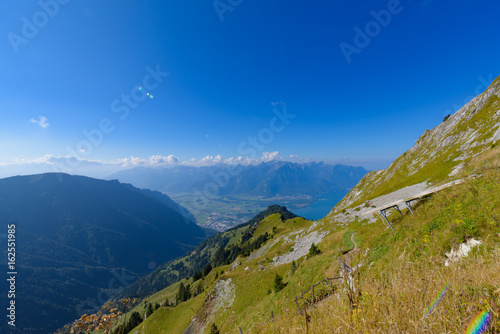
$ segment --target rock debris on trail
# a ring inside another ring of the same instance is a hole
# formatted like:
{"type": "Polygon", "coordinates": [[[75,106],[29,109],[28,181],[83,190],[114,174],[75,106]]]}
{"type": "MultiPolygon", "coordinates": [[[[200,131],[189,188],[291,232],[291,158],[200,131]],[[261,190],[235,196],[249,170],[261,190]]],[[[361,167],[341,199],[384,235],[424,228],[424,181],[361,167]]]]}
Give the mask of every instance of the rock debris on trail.
{"type": "Polygon", "coordinates": [[[328,231],[315,231],[310,233],[303,237],[298,237],[295,242],[293,246],[293,251],[288,253],[281,256],[278,256],[273,259],[274,266],[289,263],[295,260],[297,260],[303,256],[307,255],[312,244],[316,244],[320,243],[325,236],[330,232],[328,231]]]}
{"type": "Polygon", "coordinates": [[[215,287],[215,301],[213,311],[214,313],[218,311],[221,307],[229,307],[233,304],[235,297],[235,287],[230,278],[229,279],[219,280],[215,287]]]}
{"type": "Polygon", "coordinates": [[[253,260],[257,258],[265,255],[270,248],[271,248],[280,241],[281,241],[282,238],[280,237],[276,238],[271,242],[268,242],[263,246],[252,253],[248,258],[246,262],[252,261],[253,260]]]}
{"type": "Polygon", "coordinates": [[[189,326],[183,334],[196,334],[204,332],[205,327],[213,322],[216,312],[220,310],[223,307],[229,308],[233,304],[235,297],[235,286],[230,278],[228,279],[220,279],[216,284],[213,292],[207,296],[203,306],[198,313],[192,320],[189,326]]]}

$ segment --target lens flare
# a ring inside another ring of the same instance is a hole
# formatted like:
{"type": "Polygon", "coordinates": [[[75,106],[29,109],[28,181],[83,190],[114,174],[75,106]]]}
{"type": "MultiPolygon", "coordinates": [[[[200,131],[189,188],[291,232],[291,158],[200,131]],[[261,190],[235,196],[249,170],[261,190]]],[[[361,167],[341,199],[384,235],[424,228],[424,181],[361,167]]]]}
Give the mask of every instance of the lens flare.
{"type": "Polygon", "coordinates": [[[492,318],[490,313],[485,311],[480,312],[472,321],[467,329],[466,328],[465,334],[478,334],[485,333],[486,330],[492,318]]]}
{"type": "Polygon", "coordinates": [[[423,317],[424,318],[425,318],[431,314],[434,310],[435,308],[441,301],[448,289],[449,285],[448,283],[447,283],[440,292],[439,294],[434,300],[426,311],[426,312],[423,317]]]}

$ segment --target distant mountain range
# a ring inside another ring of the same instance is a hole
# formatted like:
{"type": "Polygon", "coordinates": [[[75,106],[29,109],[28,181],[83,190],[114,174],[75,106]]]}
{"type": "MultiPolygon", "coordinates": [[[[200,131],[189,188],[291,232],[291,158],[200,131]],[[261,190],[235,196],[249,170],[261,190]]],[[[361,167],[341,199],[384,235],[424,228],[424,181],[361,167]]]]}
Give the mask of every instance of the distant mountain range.
{"type": "MultiPolygon", "coordinates": [[[[190,214],[167,196],[158,192],[138,189],[127,184],[64,174],[51,173],[28,176],[22,176],[0,179],[0,222],[4,229],[0,236],[7,232],[7,224],[16,224],[17,278],[17,329],[21,333],[46,333],[102,304],[111,294],[167,261],[182,255],[207,237],[206,231],[197,225],[190,214]]],[[[2,246],[0,265],[7,269],[6,239],[2,238],[0,242],[2,246]]],[[[7,291],[6,279],[1,284],[2,291],[7,291]]]]}
{"type": "Polygon", "coordinates": [[[215,196],[234,195],[246,195],[271,197],[278,196],[310,195],[314,196],[332,192],[339,189],[349,189],[355,186],[358,182],[368,171],[361,167],[354,167],[342,165],[332,165],[321,162],[297,163],[282,161],[272,161],[256,165],[234,166],[222,165],[199,167],[176,165],[158,168],[150,167],[138,167],[113,173],[109,178],[132,184],[137,187],[156,190],[169,194],[207,192],[215,196]]]}
{"type": "MultiPolygon", "coordinates": [[[[498,256],[500,204],[500,76],[484,93],[475,98],[432,130],[426,131],[412,148],[405,152],[386,169],[367,174],[335,208],[321,221],[308,221],[279,206],[272,206],[245,224],[212,236],[182,257],[159,266],[156,270],[115,294],[115,298],[136,296],[142,298],[140,305],[128,313],[129,320],[136,311],[139,321],[130,325],[131,333],[153,330],[158,333],[195,333],[208,332],[210,327],[223,333],[246,332],[303,332],[310,318],[311,327],[318,332],[353,332],[353,313],[368,332],[408,332],[417,318],[405,310],[422,310],[422,292],[430,281],[437,292],[452,279],[455,293],[449,293],[447,305],[439,304],[441,315],[421,326],[438,332],[459,332],[476,316],[478,307],[455,307],[464,300],[470,305],[494,304],[498,297],[497,286],[492,278],[498,277],[498,256]],[[357,215],[370,207],[372,199],[419,184],[426,185],[447,182],[458,178],[468,178],[463,184],[437,192],[416,203],[412,212],[404,210],[390,215],[388,220],[393,220],[394,230],[388,229],[381,218],[373,223],[357,215]],[[342,278],[364,294],[343,293],[341,281],[322,285],[333,277],[342,278]],[[471,248],[471,240],[482,245],[468,255],[461,252],[464,245],[471,248]],[[296,308],[307,316],[305,322],[299,323],[296,308]],[[399,322],[380,320],[401,317],[399,322]],[[381,289],[387,282],[391,282],[391,288],[381,289]],[[369,291],[379,295],[371,299],[369,291]],[[155,312],[151,307],[157,303],[159,307],[155,312]]],[[[289,190],[287,184],[302,184],[302,179],[288,178],[302,168],[284,163],[257,166],[249,171],[267,168],[273,176],[272,181],[258,179],[256,171],[253,175],[257,184],[238,183],[239,175],[223,191],[271,189],[281,194],[289,190]]],[[[175,190],[176,180],[157,178],[159,187],[175,190]]],[[[189,186],[196,187],[210,180],[205,176],[189,186]]],[[[488,329],[498,334],[498,323],[492,320],[488,329]]],[[[159,170],[158,175],[166,174],[174,172],[159,170]]],[[[200,170],[193,170],[193,177],[201,174],[200,170]]]]}

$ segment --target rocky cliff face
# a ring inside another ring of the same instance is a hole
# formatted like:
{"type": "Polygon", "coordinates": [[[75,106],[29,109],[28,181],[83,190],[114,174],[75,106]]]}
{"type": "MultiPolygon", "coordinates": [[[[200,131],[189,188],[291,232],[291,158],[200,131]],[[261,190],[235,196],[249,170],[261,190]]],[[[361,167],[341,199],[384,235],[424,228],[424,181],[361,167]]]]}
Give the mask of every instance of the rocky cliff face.
{"type": "Polygon", "coordinates": [[[500,77],[498,77],[486,91],[472,100],[432,130],[427,130],[419,139],[414,146],[397,159],[386,169],[368,173],[331,212],[329,216],[342,210],[362,203],[372,198],[390,193],[401,188],[423,182],[432,183],[440,182],[457,175],[469,160],[495,145],[500,140],[500,77]]]}

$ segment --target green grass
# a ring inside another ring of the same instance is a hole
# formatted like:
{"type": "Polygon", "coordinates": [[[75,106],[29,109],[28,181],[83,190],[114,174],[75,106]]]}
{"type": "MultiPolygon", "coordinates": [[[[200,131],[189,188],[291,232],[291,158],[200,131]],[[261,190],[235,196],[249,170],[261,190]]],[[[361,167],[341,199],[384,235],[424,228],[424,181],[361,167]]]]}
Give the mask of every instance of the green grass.
{"type": "Polygon", "coordinates": [[[161,307],[142,323],[130,332],[134,334],[137,329],[141,333],[153,334],[174,333],[181,333],[190,325],[191,318],[196,314],[192,311],[201,308],[206,296],[204,292],[196,297],[178,305],[174,308],[170,308],[161,307]]]}
{"type": "MultiPolygon", "coordinates": [[[[318,245],[323,253],[308,259],[304,257],[297,261],[298,269],[292,276],[291,271],[291,263],[275,267],[269,266],[263,271],[258,271],[257,264],[265,258],[271,258],[279,253],[283,254],[289,250],[293,243],[281,243],[270,250],[265,256],[248,262],[244,259],[239,260],[243,263],[231,272],[226,271],[219,279],[231,279],[235,286],[236,298],[230,309],[221,308],[214,316],[214,321],[221,332],[237,332],[240,326],[244,333],[257,333],[278,332],[276,328],[277,324],[294,324],[300,328],[301,318],[294,316],[297,309],[293,298],[325,277],[335,277],[338,273],[338,265],[333,255],[340,255],[339,249],[349,249],[353,247],[350,238],[353,232],[359,247],[371,249],[365,259],[360,251],[353,260],[352,265],[362,261],[366,268],[370,267],[370,277],[380,284],[396,274],[389,271],[385,274],[383,268],[389,268],[394,265],[394,261],[403,255],[414,264],[431,260],[443,262],[445,253],[469,237],[487,240],[487,245],[499,244],[500,240],[498,233],[500,229],[500,175],[495,171],[485,172],[482,177],[443,191],[415,207],[415,216],[405,212],[403,219],[397,215],[389,216],[395,229],[394,233],[381,221],[371,224],[352,222],[347,226],[347,230],[341,230],[332,224],[321,227],[332,232],[318,245]],[[268,294],[268,290],[272,290],[274,277],[276,273],[282,276],[286,285],[281,292],[268,294]],[[277,322],[272,322],[270,316],[272,310],[277,322]],[[251,270],[245,271],[246,266],[251,270]]],[[[174,308],[162,308],[137,329],[146,333],[159,333],[166,330],[173,333],[182,333],[188,326],[192,317],[202,308],[206,293],[213,290],[215,284],[214,271],[206,279],[206,289],[203,294],[174,308]]],[[[275,238],[286,235],[295,228],[308,228],[312,223],[301,219],[292,219],[282,223],[278,215],[273,215],[262,221],[256,231],[255,236],[277,227],[275,238]]],[[[150,297],[150,301],[159,300],[175,291],[176,287],[172,286],[150,297]]],[[[316,295],[326,294],[328,288],[322,285],[315,289],[316,295]]],[[[364,301],[365,305],[374,305],[378,303],[367,295],[364,301]]],[[[318,324],[325,320],[321,318],[322,314],[319,310],[315,320],[318,324]]],[[[470,289],[478,289],[477,284],[468,285],[470,289]]],[[[300,306],[304,304],[305,300],[300,300],[300,306]]],[[[346,311],[341,308],[340,313],[346,311]]]]}
{"type": "MultiPolygon", "coordinates": [[[[492,125],[492,115],[500,108],[500,98],[493,94],[481,109],[470,113],[470,118],[461,120],[447,135],[448,137],[455,136],[455,140],[449,145],[439,150],[436,142],[429,141],[429,132],[424,133],[415,145],[421,145],[418,149],[412,152],[409,150],[399,157],[384,174],[376,175],[373,172],[369,174],[352,190],[351,194],[357,191],[363,192],[348,207],[356,207],[371,199],[384,195],[405,187],[426,181],[436,184],[446,181],[450,172],[463,161],[453,161],[462,154],[461,146],[467,140],[461,136],[471,130],[478,130],[478,137],[474,140],[479,145],[469,150],[471,154],[476,154],[492,146],[492,143],[486,145],[485,141],[493,136],[496,130],[492,125]],[[426,161],[425,166],[414,172],[410,171],[410,166],[415,160],[426,161]],[[390,173],[394,174],[386,179],[381,179],[390,173]]],[[[492,85],[500,85],[498,77],[492,85]]],[[[345,208],[343,201],[340,202],[339,209],[345,208]]],[[[471,162],[469,158],[465,162],[471,162]]]]}
{"type": "Polygon", "coordinates": [[[339,267],[332,259],[334,254],[338,254],[338,247],[353,247],[349,236],[357,230],[356,238],[362,248],[371,248],[368,258],[374,270],[380,270],[393,264],[395,258],[399,258],[404,251],[414,261],[441,258],[444,263],[443,254],[467,238],[474,237],[486,240],[490,243],[498,243],[500,239],[496,234],[500,228],[500,223],[494,217],[500,217],[499,187],[500,179],[498,174],[490,173],[476,180],[472,180],[462,185],[441,192],[415,208],[416,217],[406,212],[402,219],[395,215],[389,216],[395,228],[395,232],[389,231],[384,223],[366,224],[359,222],[352,222],[348,227],[348,231],[332,232],[319,246],[324,251],[322,255],[297,261],[300,266],[294,276],[289,275],[289,265],[285,265],[258,275],[234,273],[240,293],[233,309],[237,315],[240,311],[243,317],[222,328],[229,332],[233,331],[239,326],[247,332],[265,332],[271,322],[268,316],[272,308],[275,316],[288,318],[291,310],[295,310],[293,297],[312,284],[322,279],[328,272],[339,267]],[[272,287],[272,280],[276,272],[283,276],[288,284],[279,294],[266,295],[267,289],[272,287]],[[457,223],[457,218],[464,222],[457,223]],[[263,281],[269,284],[263,285],[263,281]],[[246,309],[251,305],[252,309],[246,309]]]}
{"type": "MultiPolygon", "coordinates": [[[[482,177],[439,193],[414,208],[416,216],[406,213],[403,218],[390,217],[396,232],[386,229],[381,221],[374,224],[351,223],[342,235],[344,244],[355,228],[365,247],[371,248],[369,254],[361,261],[366,264],[361,268],[363,296],[358,325],[353,319],[342,300],[331,298],[316,311],[311,309],[312,322],[309,326],[313,333],[328,332],[328,328],[336,328],[343,333],[358,332],[360,327],[365,332],[379,331],[390,333],[418,333],[423,331],[440,332],[463,330],[474,315],[484,306],[492,312],[498,312],[498,308],[494,302],[498,297],[500,282],[498,278],[498,259],[500,239],[500,175],[497,170],[486,170],[482,177]],[[459,268],[460,272],[444,266],[444,253],[470,237],[479,238],[486,245],[475,249],[459,268]],[[452,283],[449,301],[443,302],[442,310],[435,316],[434,321],[407,326],[413,321],[422,317],[422,312],[447,280],[452,283]],[[425,282],[433,282],[427,286],[433,295],[422,298],[425,282]],[[463,308],[456,307],[461,302],[465,303],[463,308]],[[379,290],[384,286],[391,290],[379,290]],[[379,297],[372,298],[374,291],[379,297]],[[417,309],[407,309],[411,305],[417,309]],[[386,314],[383,319],[378,314],[386,314]],[[465,291],[471,291],[466,297],[465,291]]],[[[287,332],[300,333],[306,329],[302,318],[286,313],[275,322],[263,324],[255,333],[277,333],[287,328],[287,332]]],[[[493,322],[500,326],[498,315],[493,322]]]]}
{"type": "MultiPolygon", "coordinates": [[[[312,333],[329,332],[329,328],[336,328],[343,333],[357,332],[356,326],[364,326],[366,333],[381,328],[388,333],[451,332],[455,332],[479,310],[477,305],[483,303],[494,311],[495,291],[500,288],[497,267],[499,262],[494,253],[500,243],[500,174],[498,170],[500,153],[500,148],[486,152],[481,158],[467,166],[465,172],[480,171],[482,176],[439,192],[414,206],[415,216],[404,210],[402,218],[397,212],[388,216],[396,231],[391,231],[381,219],[369,224],[365,221],[352,221],[344,228],[324,222],[317,224],[316,230],[326,230],[330,232],[318,245],[322,253],[311,258],[303,257],[296,261],[298,269],[291,275],[291,263],[273,267],[270,261],[275,255],[287,253],[294,246],[295,236],[291,237],[289,242],[282,241],[290,232],[309,228],[312,223],[299,217],[282,222],[278,214],[267,217],[255,229],[253,239],[276,228],[274,237],[268,243],[281,239],[262,256],[247,262],[247,258],[237,258],[241,265],[229,273],[229,266],[217,268],[201,281],[205,290],[201,295],[173,308],[160,308],[142,325],[138,327],[139,333],[182,333],[188,326],[192,318],[202,310],[207,295],[213,291],[216,283],[215,274],[223,269],[224,273],[218,280],[230,278],[235,287],[235,299],[230,308],[222,308],[214,314],[213,320],[222,333],[237,333],[240,326],[244,333],[274,333],[287,332],[304,333],[304,316],[297,316],[294,298],[323,278],[338,276],[339,266],[334,256],[341,256],[341,251],[354,247],[350,240],[351,234],[362,251],[353,254],[351,266],[360,263],[361,287],[363,293],[358,314],[350,315],[342,289],[337,290],[338,296],[327,298],[314,309],[310,309],[312,333]],[[470,255],[471,260],[465,260],[459,271],[444,267],[445,253],[472,236],[486,243],[470,255]],[[437,314],[434,321],[415,323],[414,327],[407,327],[413,321],[417,321],[435,294],[447,280],[453,282],[449,301],[443,302],[443,311],[437,314]],[[267,293],[272,289],[275,274],[281,275],[286,285],[282,291],[267,293]],[[425,282],[429,282],[427,295],[423,294],[425,282]],[[466,303],[463,309],[455,307],[460,302],[466,303]],[[262,271],[258,269],[259,262],[267,268],[262,271]],[[270,319],[271,310],[276,318],[274,322],[270,319]],[[398,319],[397,323],[389,322],[391,318],[398,319]]],[[[177,283],[147,298],[148,303],[174,297],[178,287],[177,283]]],[[[320,284],[315,291],[316,295],[326,294],[330,288],[320,284]]],[[[306,293],[305,300],[300,300],[301,308],[311,295],[306,293]]],[[[144,302],[135,308],[144,313],[144,302]]]]}
{"type": "Polygon", "coordinates": [[[354,245],[351,240],[351,236],[354,235],[353,238],[356,243],[359,246],[357,247],[361,247],[361,241],[359,238],[359,236],[356,231],[346,231],[343,236],[343,243],[344,243],[342,251],[348,251],[354,248],[354,245]]]}
{"type": "MultiPolygon", "coordinates": [[[[291,263],[275,267],[269,266],[263,271],[258,271],[257,266],[265,257],[269,258],[289,250],[293,243],[282,243],[272,249],[263,257],[248,262],[240,258],[242,264],[230,273],[225,266],[225,273],[219,279],[231,279],[235,287],[236,299],[229,309],[222,308],[214,316],[214,321],[222,333],[237,332],[240,326],[244,333],[256,333],[279,332],[275,326],[292,324],[300,329],[302,319],[296,316],[294,297],[325,277],[336,277],[339,269],[333,255],[340,255],[339,249],[353,248],[350,237],[354,232],[357,243],[364,249],[371,249],[365,259],[361,253],[352,259],[352,265],[361,261],[371,271],[374,282],[390,282],[394,272],[382,270],[394,266],[394,261],[403,255],[410,261],[417,264],[423,261],[444,261],[444,253],[467,238],[474,237],[487,241],[487,246],[499,243],[500,218],[500,175],[493,170],[482,177],[443,191],[415,207],[415,216],[405,212],[404,217],[390,216],[395,232],[388,229],[381,221],[371,224],[352,222],[342,231],[333,225],[323,225],[322,228],[331,230],[330,234],[318,245],[323,253],[308,259],[304,257],[296,261],[299,269],[291,275],[291,263]],[[268,290],[272,290],[275,273],[282,276],[286,285],[281,292],[268,294],[268,290]],[[272,322],[270,316],[272,310],[277,321],[272,322]],[[251,270],[245,271],[246,266],[251,270]]],[[[187,328],[193,316],[201,310],[207,293],[213,290],[215,283],[215,270],[206,279],[206,288],[203,294],[174,308],[160,308],[145,323],[138,327],[139,333],[160,333],[164,332],[181,333],[187,328]]],[[[312,223],[301,219],[292,219],[283,223],[276,214],[262,221],[256,231],[255,236],[279,226],[275,239],[288,234],[295,225],[299,228],[309,227],[312,223]]],[[[175,285],[149,297],[148,301],[160,300],[176,291],[175,285]]],[[[311,309],[316,326],[325,321],[321,308],[317,314],[311,309]]],[[[367,294],[363,305],[376,305],[377,301],[367,294]]],[[[315,290],[316,295],[326,294],[327,287],[320,285],[315,290]]],[[[479,288],[475,283],[467,285],[472,292],[479,288]]],[[[343,307],[335,312],[348,312],[343,307]]],[[[327,304],[336,299],[326,298],[327,304]]],[[[300,299],[301,306],[306,302],[300,299]]],[[[432,289],[439,288],[432,285],[432,289]]]]}

